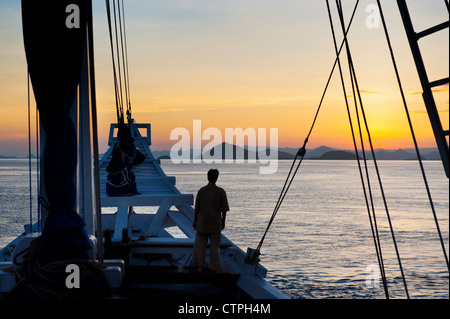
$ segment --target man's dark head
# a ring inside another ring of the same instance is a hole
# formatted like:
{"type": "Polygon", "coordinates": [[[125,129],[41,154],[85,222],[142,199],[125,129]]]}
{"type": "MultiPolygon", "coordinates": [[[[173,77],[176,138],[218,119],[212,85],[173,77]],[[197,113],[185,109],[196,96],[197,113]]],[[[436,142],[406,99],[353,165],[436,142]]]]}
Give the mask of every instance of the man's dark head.
{"type": "Polygon", "coordinates": [[[216,169],[210,169],[207,174],[208,178],[208,181],[211,183],[216,183],[217,180],[219,175],[219,171],[216,169]]]}

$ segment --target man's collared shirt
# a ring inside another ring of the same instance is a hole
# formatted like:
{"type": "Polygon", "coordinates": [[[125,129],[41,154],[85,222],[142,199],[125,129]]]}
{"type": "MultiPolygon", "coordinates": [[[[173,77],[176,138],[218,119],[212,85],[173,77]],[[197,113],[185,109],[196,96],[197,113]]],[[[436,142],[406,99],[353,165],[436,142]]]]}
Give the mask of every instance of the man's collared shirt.
{"type": "Polygon", "coordinates": [[[209,183],[200,189],[197,194],[195,205],[195,210],[197,214],[197,225],[196,229],[201,232],[206,233],[220,232],[222,229],[222,217],[221,212],[225,213],[230,210],[225,190],[217,186],[213,183],[209,183]]]}

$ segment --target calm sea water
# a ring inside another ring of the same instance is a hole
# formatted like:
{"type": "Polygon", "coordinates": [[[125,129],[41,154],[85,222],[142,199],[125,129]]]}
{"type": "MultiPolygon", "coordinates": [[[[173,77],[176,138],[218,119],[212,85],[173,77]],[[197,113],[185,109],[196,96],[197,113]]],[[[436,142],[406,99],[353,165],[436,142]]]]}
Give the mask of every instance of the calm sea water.
{"type": "MultiPolygon", "coordinates": [[[[386,298],[381,283],[378,288],[375,281],[365,282],[374,275],[378,265],[367,211],[357,165],[354,161],[305,161],[302,165],[271,227],[262,247],[261,263],[268,269],[268,281],[293,298],[386,298]]],[[[427,195],[417,161],[379,161],[379,167],[409,293],[411,298],[449,298],[449,276],[427,195]]],[[[214,165],[220,172],[218,184],[227,191],[231,210],[228,215],[224,234],[244,250],[248,247],[256,248],[262,236],[276,203],[291,164],[291,161],[280,161],[277,173],[270,175],[259,175],[260,164],[220,164],[214,165]]],[[[0,161],[0,248],[5,245],[23,231],[23,224],[29,223],[29,203],[28,160],[1,160],[0,161]]],[[[405,291],[383,203],[377,186],[375,174],[370,176],[375,196],[375,207],[390,298],[406,298],[405,291]]],[[[440,162],[424,162],[433,200],[447,251],[449,246],[449,182],[444,173],[440,162]]],[[[169,160],[163,160],[161,165],[166,174],[176,177],[176,185],[181,192],[195,194],[200,187],[207,183],[206,171],[213,166],[204,164],[174,164],[169,160]]],[[[33,219],[36,219],[36,197],[33,201],[33,219]]],[[[35,163],[33,163],[33,189],[35,190],[35,163]]]]}

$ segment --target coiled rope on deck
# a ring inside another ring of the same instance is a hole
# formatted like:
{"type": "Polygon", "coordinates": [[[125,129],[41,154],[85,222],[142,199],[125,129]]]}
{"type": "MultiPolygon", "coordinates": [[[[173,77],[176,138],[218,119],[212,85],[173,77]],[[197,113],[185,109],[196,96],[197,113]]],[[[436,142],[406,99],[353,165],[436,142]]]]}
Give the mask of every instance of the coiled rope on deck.
{"type": "Polygon", "coordinates": [[[103,265],[92,260],[84,259],[76,259],[57,261],[46,264],[42,264],[39,260],[39,256],[41,244],[41,236],[31,241],[28,247],[15,255],[13,261],[15,266],[10,267],[3,270],[16,274],[16,286],[10,291],[8,295],[13,298],[32,298],[28,291],[34,295],[34,298],[47,299],[65,299],[73,297],[77,298],[84,297],[79,293],[86,293],[86,289],[82,292],[77,289],[69,289],[65,281],[68,275],[65,270],[66,266],[70,264],[74,264],[78,266],[80,270],[80,286],[91,278],[95,277],[97,281],[95,296],[100,298],[105,297],[110,294],[110,289],[109,284],[102,271],[103,265]],[[19,258],[24,259],[19,262],[19,258]],[[101,287],[97,283],[101,283],[101,287]]]}

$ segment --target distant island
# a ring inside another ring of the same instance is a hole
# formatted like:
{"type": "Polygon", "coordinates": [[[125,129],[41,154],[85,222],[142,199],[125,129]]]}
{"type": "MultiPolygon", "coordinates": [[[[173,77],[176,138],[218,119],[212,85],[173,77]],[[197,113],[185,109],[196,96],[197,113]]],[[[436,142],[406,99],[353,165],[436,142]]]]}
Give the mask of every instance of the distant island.
{"type": "Polygon", "coordinates": [[[354,160],[357,158],[355,154],[350,152],[341,150],[336,150],[338,151],[329,151],[325,153],[318,158],[316,159],[323,160],[354,160]]]}
{"type": "MultiPolygon", "coordinates": [[[[356,156],[354,150],[343,150],[326,146],[320,146],[320,147],[307,150],[304,158],[314,160],[355,160],[356,156]]],[[[232,158],[237,159],[236,154],[243,154],[243,159],[254,158],[258,159],[258,153],[254,147],[246,147],[242,148],[238,146],[225,143],[222,143],[207,151],[202,153],[201,158],[205,157],[205,154],[211,156],[221,148],[222,159],[225,159],[225,148],[228,147],[233,150],[232,153],[232,158]]],[[[417,160],[416,152],[415,149],[410,148],[406,149],[400,149],[394,150],[378,149],[374,150],[375,158],[378,160],[417,160]]],[[[439,152],[437,148],[424,148],[419,150],[423,161],[424,160],[440,160],[439,152]]],[[[298,148],[278,148],[278,159],[283,160],[289,160],[293,159],[298,151],[298,148]]],[[[155,150],[152,154],[158,159],[170,159],[170,150],[159,151],[155,150]]],[[[372,152],[366,150],[365,155],[367,160],[373,160],[372,152]]],[[[195,152],[193,150],[185,157],[192,159],[195,152]]],[[[363,159],[363,155],[361,151],[359,151],[358,155],[360,159],[363,159]]],[[[271,149],[267,148],[266,150],[266,154],[270,154],[271,149]]]]}

